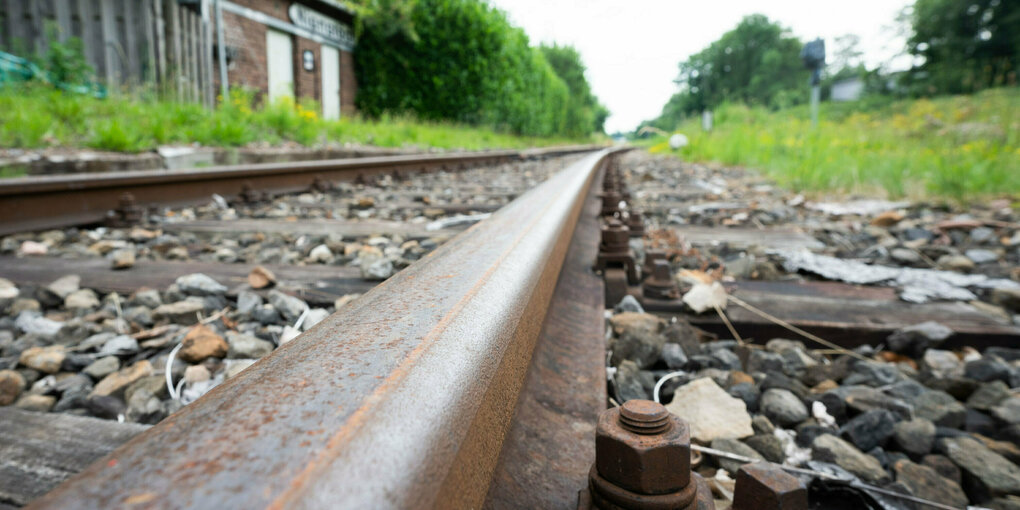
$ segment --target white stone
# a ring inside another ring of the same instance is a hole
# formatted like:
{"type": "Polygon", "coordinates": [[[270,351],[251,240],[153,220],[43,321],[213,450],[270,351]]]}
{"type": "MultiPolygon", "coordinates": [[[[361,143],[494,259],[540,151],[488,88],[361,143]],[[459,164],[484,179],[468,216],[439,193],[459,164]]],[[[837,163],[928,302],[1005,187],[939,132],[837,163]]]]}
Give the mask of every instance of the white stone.
{"type": "Polygon", "coordinates": [[[717,438],[743,438],[753,435],[751,418],[743,401],[728,394],[710,378],[699,378],[677,389],[671,403],[666,406],[669,411],[686,421],[690,426],[692,439],[704,443],[708,443],[717,438]]]}

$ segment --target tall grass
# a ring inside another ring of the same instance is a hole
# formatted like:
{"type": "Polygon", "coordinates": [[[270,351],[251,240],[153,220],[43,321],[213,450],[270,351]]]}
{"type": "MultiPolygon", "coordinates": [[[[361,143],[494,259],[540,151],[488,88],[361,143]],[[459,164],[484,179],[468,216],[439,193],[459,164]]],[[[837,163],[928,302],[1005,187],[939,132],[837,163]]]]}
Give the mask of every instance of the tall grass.
{"type": "MultiPolygon", "coordinates": [[[[975,95],[900,101],[876,100],[854,103],[822,104],[818,129],[811,128],[806,106],[776,112],[739,105],[725,105],[715,111],[715,129],[709,133],[702,132],[699,121],[691,119],[677,129],[690,138],[690,144],[679,152],[686,159],[752,167],[797,190],[865,194],[917,198],[947,198],[961,201],[996,196],[1020,197],[1020,89],[993,89],[975,95]]],[[[664,138],[650,142],[652,152],[671,152],[664,138]]]]}
{"type": "Polygon", "coordinates": [[[409,117],[385,116],[375,121],[349,115],[338,120],[326,120],[320,117],[318,104],[310,101],[297,103],[288,99],[258,107],[251,91],[236,90],[213,111],[196,104],[160,100],[141,94],[137,96],[116,95],[103,99],[64,93],[44,85],[0,86],[0,148],[86,147],[102,150],[129,152],[147,151],[166,144],[198,144],[206,146],[235,147],[257,143],[274,145],[293,143],[308,146],[338,143],[351,143],[390,147],[407,147],[460,149],[517,148],[586,142],[594,139],[544,138],[517,136],[485,128],[437,122],[422,122],[409,117]]]}

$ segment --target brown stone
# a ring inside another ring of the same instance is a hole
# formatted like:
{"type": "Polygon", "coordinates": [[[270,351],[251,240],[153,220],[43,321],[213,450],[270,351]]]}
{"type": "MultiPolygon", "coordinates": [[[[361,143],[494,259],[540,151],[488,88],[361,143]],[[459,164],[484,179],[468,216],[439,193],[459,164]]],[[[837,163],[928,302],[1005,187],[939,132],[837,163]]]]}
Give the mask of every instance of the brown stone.
{"type": "Polygon", "coordinates": [[[181,359],[190,363],[196,363],[210,357],[223,358],[227,355],[229,348],[229,344],[220,336],[211,329],[205,326],[200,324],[191,329],[182,342],[182,347],[178,354],[181,359]]]}
{"type": "Polygon", "coordinates": [[[827,379],[822,381],[815,386],[810,389],[811,393],[821,394],[838,388],[840,386],[836,382],[830,379],[827,379]]]}
{"type": "Polygon", "coordinates": [[[66,356],[65,349],[63,345],[55,345],[46,347],[32,347],[22,352],[19,359],[21,365],[46,373],[52,374],[58,372],[66,356]]]}
{"type": "Polygon", "coordinates": [[[94,388],[89,397],[98,396],[109,396],[121,393],[130,385],[143,377],[149,376],[153,374],[153,369],[151,363],[147,360],[142,360],[126,368],[120,370],[103,378],[94,388]]]}
{"type": "Polygon", "coordinates": [[[754,384],[754,380],[753,377],[746,373],[741,371],[734,371],[730,373],[728,383],[729,381],[729,386],[733,386],[737,384],[745,383],[754,384]]]}
{"type": "Polygon", "coordinates": [[[8,405],[15,401],[20,394],[26,387],[26,382],[24,378],[19,372],[12,370],[0,370],[0,405],[8,405]]]}
{"type": "Polygon", "coordinates": [[[248,282],[251,287],[255,289],[260,289],[274,285],[277,280],[275,275],[268,269],[261,265],[256,267],[248,274],[248,282]]]}
{"type": "Polygon", "coordinates": [[[894,463],[894,470],[896,474],[896,481],[902,483],[908,487],[915,496],[961,508],[967,507],[968,499],[959,485],[953,481],[941,476],[933,468],[913,463],[905,458],[894,463]]]}
{"type": "Polygon", "coordinates": [[[49,412],[56,403],[56,397],[52,396],[35,394],[26,394],[19,399],[14,405],[16,407],[24,410],[40,412],[49,412]]]}
{"type": "Polygon", "coordinates": [[[904,217],[904,215],[898,211],[890,210],[882,213],[872,219],[871,224],[875,226],[884,227],[889,227],[894,225],[901,221],[904,217]]]}

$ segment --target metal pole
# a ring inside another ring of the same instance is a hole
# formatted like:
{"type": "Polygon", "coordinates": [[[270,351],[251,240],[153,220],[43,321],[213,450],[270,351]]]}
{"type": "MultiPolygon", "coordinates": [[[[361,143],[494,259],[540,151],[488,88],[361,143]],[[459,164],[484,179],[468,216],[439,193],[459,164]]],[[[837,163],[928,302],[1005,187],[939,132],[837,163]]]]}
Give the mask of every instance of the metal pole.
{"type": "Polygon", "coordinates": [[[813,84],[811,91],[811,122],[813,128],[817,128],[818,124],[818,115],[820,96],[820,86],[817,84],[813,84]]]}
{"type": "Polygon", "coordinates": [[[228,97],[229,91],[227,74],[226,53],[223,22],[222,0],[215,0],[216,20],[217,33],[218,57],[221,91],[221,101],[229,101],[228,97]]]}

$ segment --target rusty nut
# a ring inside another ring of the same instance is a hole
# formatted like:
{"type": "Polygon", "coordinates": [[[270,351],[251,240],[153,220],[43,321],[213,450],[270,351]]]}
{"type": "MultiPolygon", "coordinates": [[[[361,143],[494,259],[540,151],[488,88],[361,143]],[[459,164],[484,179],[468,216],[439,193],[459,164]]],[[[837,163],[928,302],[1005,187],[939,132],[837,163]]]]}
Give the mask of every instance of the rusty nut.
{"type": "Polygon", "coordinates": [[[744,465],[737,473],[732,510],[808,510],[808,498],[807,491],[797,478],[785,472],[778,465],[762,462],[744,465]]]}
{"type": "Polygon", "coordinates": [[[629,400],[620,407],[603,412],[598,421],[596,435],[596,470],[602,478],[621,488],[638,494],[651,495],[674,493],[688,486],[691,480],[689,427],[684,421],[673,415],[663,405],[647,400],[629,400]]]}

